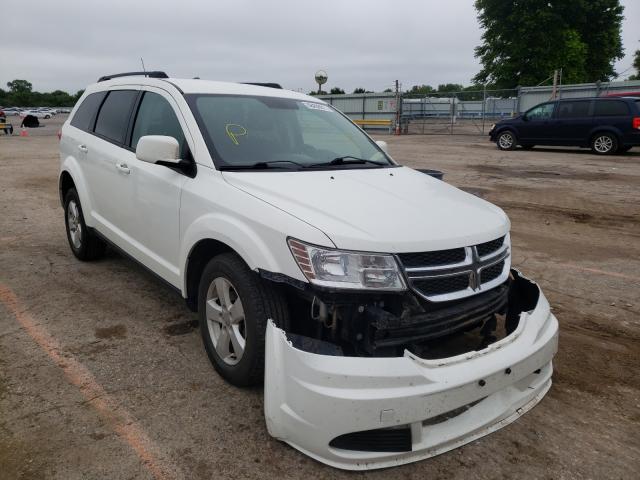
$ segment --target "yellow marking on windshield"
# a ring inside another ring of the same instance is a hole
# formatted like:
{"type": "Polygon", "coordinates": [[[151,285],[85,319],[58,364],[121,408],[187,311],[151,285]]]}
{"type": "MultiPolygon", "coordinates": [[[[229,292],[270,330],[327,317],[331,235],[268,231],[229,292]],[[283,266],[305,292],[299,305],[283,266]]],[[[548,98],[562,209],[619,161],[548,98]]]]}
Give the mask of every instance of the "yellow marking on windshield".
{"type": "Polygon", "coordinates": [[[247,135],[247,131],[245,127],[237,124],[226,124],[225,129],[226,133],[235,145],[239,145],[239,141],[238,141],[237,137],[247,135]],[[236,129],[238,131],[232,131],[236,129]],[[236,128],[231,129],[235,126],[236,128]]]}

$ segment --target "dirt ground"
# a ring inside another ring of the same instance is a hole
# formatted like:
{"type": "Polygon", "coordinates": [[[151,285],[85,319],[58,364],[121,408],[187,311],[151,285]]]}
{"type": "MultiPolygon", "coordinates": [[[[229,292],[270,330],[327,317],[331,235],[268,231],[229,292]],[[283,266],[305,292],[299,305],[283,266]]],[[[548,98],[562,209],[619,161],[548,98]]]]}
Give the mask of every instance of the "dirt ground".
{"type": "Polygon", "coordinates": [[[431,459],[385,471],[347,473],[319,464],[269,436],[264,425],[261,389],[241,390],[227,385],[211,368],[201,344],[195,315],[188,311],[182,299],[134,263],[114,253],[97,263],[81,263],[72,256],[66,240],[56,184],[58,165],[56,132],[63,119],[59,115],[25,138],[0,136],[0,478],[4,479],[263,478],[347,478],[464,479],[472,478],[635,479],[640,468],[640,148],[625,156],[597,157],[586,151],[564,149],[500,152],[482,136],[416,136],[386,137],[393,157],[402,164],[445,171],[445,180],[501,206],[511,216],[514,265],[540,283],[559,320],[561,332],[552,389],[539,405],[510,426],[461,448],[431,459]]]}

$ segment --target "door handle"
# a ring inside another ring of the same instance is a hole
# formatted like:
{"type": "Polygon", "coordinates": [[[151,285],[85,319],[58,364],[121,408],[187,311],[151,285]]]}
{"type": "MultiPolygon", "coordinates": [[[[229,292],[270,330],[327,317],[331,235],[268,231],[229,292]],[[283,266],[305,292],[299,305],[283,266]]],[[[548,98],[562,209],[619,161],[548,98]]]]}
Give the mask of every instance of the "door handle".
{"type": "Polygon", "coordinates": [[[83,144],[79,145],[78,144],[78,148],[81,152],[86,153],[88,152],[88,148],[83,144]]]}
{"type": "Polygon", "coordinates": [[[126,163],[116,163],[115,166],[117,170],[124,174],[130,174],[131,171],[126,163]]]}

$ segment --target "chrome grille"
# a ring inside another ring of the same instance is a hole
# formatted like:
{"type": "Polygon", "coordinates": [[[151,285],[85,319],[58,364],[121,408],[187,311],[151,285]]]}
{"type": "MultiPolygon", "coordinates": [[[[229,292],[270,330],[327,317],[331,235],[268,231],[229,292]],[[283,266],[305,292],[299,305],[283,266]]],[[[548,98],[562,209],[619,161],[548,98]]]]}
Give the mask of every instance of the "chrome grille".
{"type": "Polygon", "coordinates": [[[437,251],[413,253],[402,253],[397,255],[406,277],[411,288],[422,297],[432,301],[447,301],[470,296],[495,287],[503,283],[508,277],[510,266],[510,240],[508,235],[473,246],[437,251]]]}

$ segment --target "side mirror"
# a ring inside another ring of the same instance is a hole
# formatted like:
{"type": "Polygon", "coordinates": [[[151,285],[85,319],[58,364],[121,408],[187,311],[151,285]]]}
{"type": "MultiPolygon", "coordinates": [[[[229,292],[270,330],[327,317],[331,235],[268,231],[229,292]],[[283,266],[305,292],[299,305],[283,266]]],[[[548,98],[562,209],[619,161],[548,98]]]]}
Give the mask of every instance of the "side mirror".
{"type": "Polygon", "coordinates": [[[525,114],[522,115],[522,120],[526,122],[527,121],[529,121],[529,119],[527,115],[525,114]]]}
{"type": "Polygon", "coordinates": [[[388,153],[388,146],[387,142],[380,140],[379,140],[375,143],[386,153],[388,153]]]}
{"type": "Polygon", "coordinates": [[[150,135],[140,137],[136,147],[136,159],[150,163],[165,162],[175,164],[180,164],[179,151],[179,146],[178,142],[175,138],[168,136],[150,135]]]}

